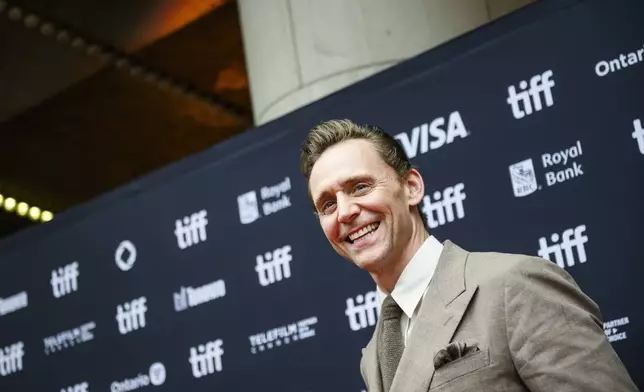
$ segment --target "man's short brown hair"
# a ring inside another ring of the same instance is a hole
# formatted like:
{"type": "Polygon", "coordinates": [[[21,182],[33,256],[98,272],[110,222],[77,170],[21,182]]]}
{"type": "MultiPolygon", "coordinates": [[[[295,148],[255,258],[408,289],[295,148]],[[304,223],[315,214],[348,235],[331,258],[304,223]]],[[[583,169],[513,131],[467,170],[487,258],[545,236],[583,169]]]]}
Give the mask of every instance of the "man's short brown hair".
{"type": "MultiPolygon", "coordinates": [[[[311,130],[302,145],[300,159],[300,170],[308,182],[313,167],[321,155],[330,147],[341,142],[352,139],[363,139],[369,141],[384,161],[402,178],[414,167],[408,158],[399,142],[393,137],[377,126],[357,124],[347,119],[331,120],[320,123],[311,130]]],[[[425,227],[427,228],[426,218],[419,209],[419,214],[425,227]]]]}

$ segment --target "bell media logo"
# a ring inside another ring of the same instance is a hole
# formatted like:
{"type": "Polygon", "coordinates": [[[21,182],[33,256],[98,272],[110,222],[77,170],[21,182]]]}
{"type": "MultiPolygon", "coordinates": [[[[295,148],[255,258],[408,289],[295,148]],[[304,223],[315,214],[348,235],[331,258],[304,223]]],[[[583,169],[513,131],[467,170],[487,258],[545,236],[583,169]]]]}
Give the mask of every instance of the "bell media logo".
{"type": "Polygon", "coordinates": [[[135,377],[125,379],[121,381],[115,381],[111,383],[110,388],[111,392],[128,392],[151,385],[156,386],[162,385],[166,379],[166,370],[164,364],[160,362],[156,362],[149,367],[148,374],[140,373],[135,377]]]}
{"type": "Polygon", "coordinates": [[[94,335],[92,331],[96,326],[96,323],[92,321],[84,324],[78,327],[60,332],[57,334],[43,339],[45,355],[48,355],[90,341],[94,339],[94,335]]]}
{"type": "Polygon", "coordinates": [[[0,298],[0,316],[15,312],[28,306],[28,296],[26,291],[23,291],[8,297],[4,298],[0,298]]]}
{"type": "Polygon", "coordinates": [[[23,370],[23,356],[25,355],[24,346],[23,342],[19,341],[3,348],[0,346],[0,376],[4,377],[12,374],[17,373],[23,370]]]}
{"type": "Polygon", "coordinates": [[[552,93],[552,89],[555,85],[552,69],[531,77],[529,83],[525,80],[518,82],[519,90],[518,92],[516,86],[512,85],[508,87],[508,94],[507,102],[510,106],[515,119],[521,119],[533,113],[543,110],[543,105],[542,96],[545,103],[546,107],[550,107],[554,105],[554,101],[552,93]]]}
{"type": "Polygon", "coordinates": [[[435,228],[465,217],[464,205],[463,202],[466,198],[463,182],[452,186],[448,187],[441,191],[436,191],[429,195],[425,195],[423,199],[423,206],[420,210],[427,216],[427,222],[430,228],[435,228]]]}
{"type": "Polygon", "coordinates": [[[287,193],[291,190],[291,186],[290,177],[286,177],[284,180],[274,185],[261,187],[259,194],[261,201],[255,191],[250,191],[238,196],[237,198],[240,222],[243,224],[250,224],[261,218],[263,213],[264,216],[271,215],[291,206],[290,198],[287,193]]]}
{"type": "Polygon", "coordinates": [[[419,155],[427,153],[432,150],[438,149],[457,140],[466,138],[469,134],[466,128],[461,115],[459,111],[454,111],[447,117],[439,117],[434,119],[429,123],[425,123],[412,129],[410,133],[400,133],[394,136],[400,143],[409,159],[411,159],[419,155]]]}
{"type": "Polygon", "coordinates": [[[194,378],[199,378],[210,375],[223,370],[222,358],[224,353],[223,344],[223,340],[217,338],[216,340],[208,342],[204,344],[200,344],[196,347],[191,347],[189,360],[192,372],[194,378]]]}
{"type": "Polygon", "coordinates": [[[350,327],[352,331],[358,331],[375,325],[376,324],[380,309],[377,291],[374,290],[366,293],[357,295],[355,298],[351,297],[346,299],[346,307],[345,314],[348,318],[350,327]]]}
{"type": "Polygon", "coordinates": [[[255,269],[258,275],[260,285],[264,287],[291,277],[291,271],[290,264],[293,259],[290,245],[286,245],[272,251],[268,251],[263,255],[256,255],[256,261],[257,263],[255,269]]]}
{"type": "Polygon", "coordinates": [[[136,260],[137,255],[137,251],[135,246],[130,240],[125,240],[120,243],[115,252],[115,261],[120,270],[125,271],[129,271],[133,266],[136,260]]]}
{"type": "Polygon", "coordinates": [[[52,291],[55,298],[59,298],[74,292],[78,290],[79,263],[75,261],[71,263],[52,271],[51,274],[51,278],[50,282],[52,287],[52,291]]]}
{"type": "Polygon", "coordinates": [[[588,241],[588,236],[585,234],[586,230],[586,225],[580,225],[576,227],[564,230],[562,234],[554,233],[550,235],[550,245],[546,237],[539,238],[539,246],[538,255],[543,258],[557,263],[562,268],[571,267],[578,263],[581,264],[585,263],[587,260],[585,245],[588,241]],[[554,255],[554,260],[550,257],[554,255]]]}
{"type": "Polygon", "coordinates": [[[644,155],[644,127],[643,127],[640,119],[635,119],[633,122],[634,132],[633,130],[632,136],[637,142],[638,148],[640,153],[644,155]]]}

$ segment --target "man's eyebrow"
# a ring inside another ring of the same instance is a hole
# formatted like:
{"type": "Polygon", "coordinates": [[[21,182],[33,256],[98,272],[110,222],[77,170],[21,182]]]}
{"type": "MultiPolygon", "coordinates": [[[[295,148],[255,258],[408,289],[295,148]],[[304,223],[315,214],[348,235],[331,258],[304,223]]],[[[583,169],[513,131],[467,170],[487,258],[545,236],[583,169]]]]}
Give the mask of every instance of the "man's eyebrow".
{"type": "MultiPolygon", "coordinates": [[[[366,174],[359,174],[348,177],[343,179],[340,183],[342,189],[348,185],[352,185],[362,181],[368,181],[373,180],[373,176],[366,174]]],[[[321,192],[320,194],[313,202],[314,206],[317,206],[321,199],[322,199],[326,196],[331,193],[328,188],[321,192]]]]}

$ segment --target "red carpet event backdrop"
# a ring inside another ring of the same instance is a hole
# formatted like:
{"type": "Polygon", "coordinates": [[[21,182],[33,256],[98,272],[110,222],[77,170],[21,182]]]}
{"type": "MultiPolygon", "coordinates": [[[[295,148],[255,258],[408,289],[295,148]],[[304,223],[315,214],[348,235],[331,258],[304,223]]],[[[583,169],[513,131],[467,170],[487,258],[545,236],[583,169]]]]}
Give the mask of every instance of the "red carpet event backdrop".
{"type": "Polygon", "coordinates": [[[644,83],[644,2],[637,0],[548,1],[544,0],[269,124],[157,172],[59,216],[53,222],[22,232],[0,243],[0,391],[294,391],[363,391],[358,362],[378,317],[378,299],[370,276],[334,253],[323,234],[307,199],[306,185],[298,171],[299,147],[309,128],[323,119],[342,118],[378,125],[395,136],[424,175],[427,189],[422,208],[433,234],[441,240],[450,239],[469,250],[492,250],[543,256],[567,270],[602,309],[605,333],[641,389],[644,385],[644,314],[637,281],[644,276],[644,83]]]}

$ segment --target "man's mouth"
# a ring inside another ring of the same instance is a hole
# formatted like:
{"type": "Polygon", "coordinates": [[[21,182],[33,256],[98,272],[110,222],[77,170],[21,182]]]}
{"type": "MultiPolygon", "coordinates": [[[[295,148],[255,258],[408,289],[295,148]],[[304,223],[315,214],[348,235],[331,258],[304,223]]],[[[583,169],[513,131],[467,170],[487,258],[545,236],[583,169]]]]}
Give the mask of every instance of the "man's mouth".
{"type": "Polygon", "coordinates": [[[371,224],[370,224],[355,232],[350,234],[347,238],[346,241],[352,244],[357,240],[372,234],[372,233],[376,231],[379,226],[380,222],[376,222],[371,224]]]}

